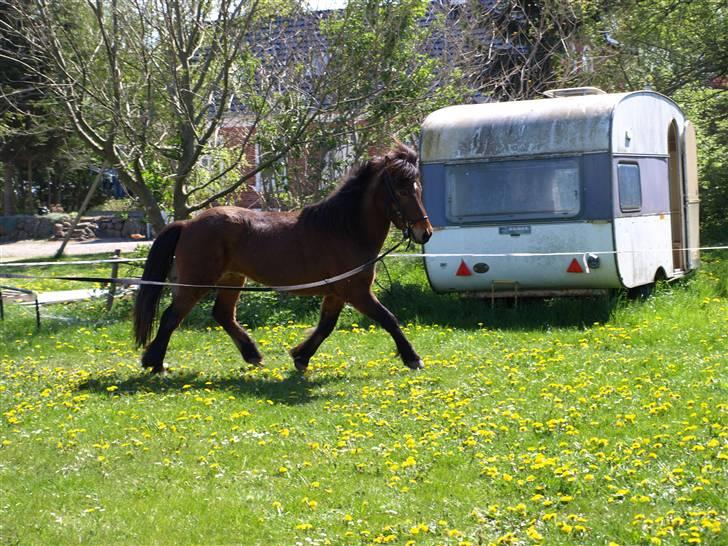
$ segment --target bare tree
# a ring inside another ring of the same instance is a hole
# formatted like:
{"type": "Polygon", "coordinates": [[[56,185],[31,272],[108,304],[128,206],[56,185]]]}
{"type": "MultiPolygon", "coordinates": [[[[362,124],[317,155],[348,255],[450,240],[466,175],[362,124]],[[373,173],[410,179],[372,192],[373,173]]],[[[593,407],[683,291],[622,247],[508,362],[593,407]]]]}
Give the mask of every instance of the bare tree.
{"type": "Polygon", "coordinates": [[[353,0],[345,11],[309,17],[309,27],[299,25],[305,10],[293,0],[270,4],[260,0],[33,0],[23,4],[1,1],[18,24],[0,24],[0,33],[23,32],[26,45],[22,55],[0,48],[0,58],[13,61],[34,77],[28,79],[37,90],[55,96],[64,107],[75,131],[104,163],[118,168],[120,179],[139,200],[156,229],[164,225],[160,202],[171,202],[177,220],[227,197],[292,151],[302,149],[322,127],[383,126],[401,116],[406,104],[418,104],[431,91],[417,71],[415,48],[417,21],[426,3],[421,0],[406,0],[395,4],[378,0],[353,0]],[[255,142],[258,153],[253,163],[249,151],[255,142]],[[207,168],[199,169],[204,158],[207,168]]]}
{"type": "Polygon", "coordinates": [[[244,45],[245,30],[256,10],[257,2],[183,2],[156,0],[66,1],[37,0],[27,4],[15,4],[14,18],[23,23],[0,29],[8,34],[21,27],[27,46],[24,56],[13,57],[3,50],[0,55],[19,64],[34,77],[28,80],[42,92],[54,95],[64,107],[74,129],[103,162],[116,167],[122,180],[141,202],[155,227],[160,228],[163,224],[157,193],[172,187],[175,214],[184,217],[192,210],[186,201],[188,179],[196,162],[213,136],[224,109],[213,107],[212,98],[215,93],[222,105],[233,91],[227,83],[232,65],[240,58],[244,45]]]}
{"type": "Polygon", "coordinates": [[[441,12],[446,22],[443,26],[441,36],[443,55],[451,60],[447,65],[458,71],[465,85],[473,90],[473,100],[495,101],[531,98],[551,88],[569,85],[585,70],[590,70],[588,59],[583,54],[578,33],[583,15],[579,3],[556,0],[466,0],[444,4],[441,12]]]}

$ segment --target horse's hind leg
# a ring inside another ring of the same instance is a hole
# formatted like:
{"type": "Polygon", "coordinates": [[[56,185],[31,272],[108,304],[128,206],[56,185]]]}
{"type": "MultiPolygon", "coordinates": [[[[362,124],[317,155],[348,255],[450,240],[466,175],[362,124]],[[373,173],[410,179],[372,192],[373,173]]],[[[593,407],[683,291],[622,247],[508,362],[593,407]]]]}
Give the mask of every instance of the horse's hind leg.
{"type": "Polygon", "coordinates": [[[209,290],[202,288],[179,287],[174,293],[172,302],[162,315],[156,337],[148,346],[144,352],[141,362],[143,367],[152,369],[153,373],[165,372],[163,363],[171,335],[194,306],[209,290]]]}
{"type": "MultiPolygon", "coordinates": [[[[252,339],[236,320],[236,305],[240,292],[235,290],[219,290],[212,313],[215,320],[219,323],[232,339],[246,362],[255,365],[259,365],[262,361],[262,356],[252,339]]],[[[244,284],[245,277],[237,278],[231,282],[228,277],[222,284],[235,286],[244,284]]]]}
{"type": "Polygon", "coordinates": [[[345,302],[339,297],[332,295],[328,295],[322,300],[320,319],[318,324],[315,329],[306,340],[291,350],[290,353],[294,360],[295,367],[300,371],[306,370],[310,359],[324,340],[330,335],[334,328],[345,302]]]}

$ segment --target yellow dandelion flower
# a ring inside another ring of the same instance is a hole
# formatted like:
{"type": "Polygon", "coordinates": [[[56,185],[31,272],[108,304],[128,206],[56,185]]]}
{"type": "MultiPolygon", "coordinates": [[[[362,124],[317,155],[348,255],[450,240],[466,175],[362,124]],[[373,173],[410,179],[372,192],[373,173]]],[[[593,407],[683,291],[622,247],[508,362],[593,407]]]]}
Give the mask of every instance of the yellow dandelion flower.
{"type": "Polygon", "coordinates": [[[540,542],[544,539],[543,535],[538,532],[533,526],[531,526],[527,529],[526,533],[528,537],[532,540],[536,542],[540,542]]]}

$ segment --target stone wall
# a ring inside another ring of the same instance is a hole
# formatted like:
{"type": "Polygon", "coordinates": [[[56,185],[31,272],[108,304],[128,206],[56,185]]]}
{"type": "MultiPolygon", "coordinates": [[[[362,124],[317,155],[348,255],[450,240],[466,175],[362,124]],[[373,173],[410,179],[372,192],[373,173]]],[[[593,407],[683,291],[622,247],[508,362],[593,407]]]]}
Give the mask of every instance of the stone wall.
{"type": "MultiPolygon", "coordinates": [[[[17,215],[13,216],[0,216],[0,243],[30,239],[59,239],[64,237],[72,222],[72,215],[52,213],[44,216],[17,215]]],[[[72,237],[76,239],[105,238],[126,238],[135,235],[141,235],[146,236],[146,225],[140,213],[131,213],[127,215],[91,215],[82,217],[72,237]]]]}
{"type": "Polygon", "coordinates": [[[47,239],[53,237],[53,227],[55,223],[66,221],[70,221],[70,215],[64,214],[49,214],[42,216],[23,215],[7,216],[0,216],[0,242],[5,242],[28,239],[47,239]]]}
{"type": "Polygon", "coordinates": [[[146,224],[141,217],[131,215],[127,218],[112,216],[106,216],[96,217],[95,220],[97,226],[96,233],[96,237],[109,238],[122,238],[129,237],[136,234],[147,235],[146,224]]]}

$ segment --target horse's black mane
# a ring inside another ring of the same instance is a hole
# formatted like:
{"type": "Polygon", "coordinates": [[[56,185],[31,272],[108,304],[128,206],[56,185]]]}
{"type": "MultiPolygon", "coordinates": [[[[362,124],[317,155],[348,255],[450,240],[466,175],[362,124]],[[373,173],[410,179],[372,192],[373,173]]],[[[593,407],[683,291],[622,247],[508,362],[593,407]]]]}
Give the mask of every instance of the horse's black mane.
{"type": "Polygon", "coordinates": [[[361,232],[362,223],[361,206],[368,187],[386,163],[388,168],[393,175],[412,177],[417,175],[417,154],[410,147],[398,142],[394,149],[385,156],[370,160],[351,171],[337,189],[328,196],[316,204],[310,205],[302,209],[299,216],[301,221],[310,225],[314,225],[320,229],[343,231],[350,236],[361,232]]]}
{"type": "Polygon", "coordinates": [[[299,217],[301,221],[325,230],[344,230],[348,235],[357,232],[361,226],[362,219],[360,213],[360,208],[366,191],[376,174],[376,170],[372,161],[368,161],[349,173],[340,186],[325,198],[317,203],[307,206],[302,209],[299,217]]]}

